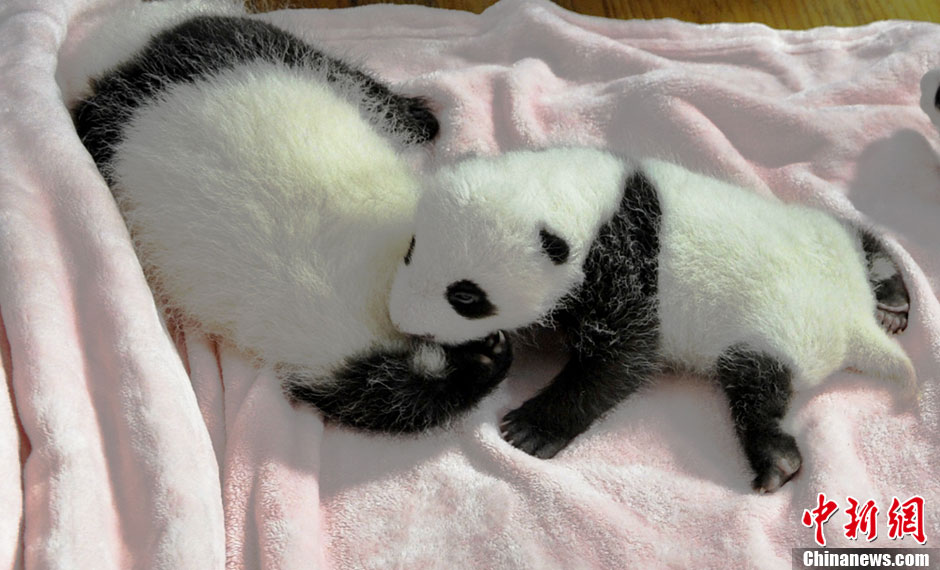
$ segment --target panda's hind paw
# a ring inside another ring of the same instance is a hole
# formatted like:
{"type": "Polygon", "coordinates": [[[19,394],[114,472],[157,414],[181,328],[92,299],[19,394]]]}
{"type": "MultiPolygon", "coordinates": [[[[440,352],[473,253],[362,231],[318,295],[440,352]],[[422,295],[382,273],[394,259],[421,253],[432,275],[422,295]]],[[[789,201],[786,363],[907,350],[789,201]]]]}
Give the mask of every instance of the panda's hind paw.
{"type": "Polygon", "coordinates": [[[759,493],[764,494],[776,491],[797,474],[802,466],[802,457],[793,437],[786,433],[778,432],[763,442],[761,453],[751,455],[752,466],[755,470],[756,476],[752,482],[752,487],[759,493]]]}
{"type": "Polygon", "coordinates": [[[882,327],[890,334],[897,334],[905,330],[908,324],[909,308],[909,304],[905,303],[898,305],[890,305],[879,302],[876,309],[876,317],[879,321],[882,327]]]}

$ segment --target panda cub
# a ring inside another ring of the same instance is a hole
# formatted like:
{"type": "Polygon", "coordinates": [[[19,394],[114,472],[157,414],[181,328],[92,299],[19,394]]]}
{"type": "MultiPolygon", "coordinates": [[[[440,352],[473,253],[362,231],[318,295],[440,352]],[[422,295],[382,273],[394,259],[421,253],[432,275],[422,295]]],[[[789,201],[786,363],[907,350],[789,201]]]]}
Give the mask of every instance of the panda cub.
{"type": "Polygon", "coordinates": [[[290,399],[314,405],[329,419],[358,428],[389,432],[413,432],[444,424],[479,401],[505,376],[512,354],[502,332],[464,343],[439,343],[407,336],[393,328],[387,309],[388,294],[397,264],[408,248],[419,187],[404,153],[405,147],[434,139],[439,125],[423,99],[399,95],[366,74],[271,25],[242,16],[203,14],[180,21],[156,33],[136,55],[92,80],[90,94],[72,108],[77,132],[110,186],[128,226],[155,297],[168,312],[252,355],[260,363],[273,364],[290,399]]]}
{"type": "Polygon", "coordinates": [[[593,422],[667,366],[715,377],[728,397],[736,430],[755,475],[752,487],[764,493],[778,489],[799,470],[802,460],[794,438],[780,428],[793,389],[816,385],[834,371],[847,367],[909,385],[913,380],[913,366],[890,335],[907,327],[908,295],[897,268],[873,234],[848,227],[820,211],[776,201],[665,162],[626,160],[596,149],[562,148],[514,152],[495,158],[474,158],[440,170],[419,200],[416,237],[394,280],[390,301],[391,320],[402,330],[449,344],[483,337],[495,330],[547,325],[564,332],[571,358],[545,389],[503,418],[502,436],[513,445],[539,458],[552,457],[593,422]]]}

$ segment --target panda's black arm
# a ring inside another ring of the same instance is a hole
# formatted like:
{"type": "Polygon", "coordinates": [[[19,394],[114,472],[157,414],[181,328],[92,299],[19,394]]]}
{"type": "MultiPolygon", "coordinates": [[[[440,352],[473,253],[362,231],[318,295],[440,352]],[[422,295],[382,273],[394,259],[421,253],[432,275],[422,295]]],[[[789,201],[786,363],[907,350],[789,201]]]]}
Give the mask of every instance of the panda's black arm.
{"type": "Polygon", "coordinates": [[[659,353],[659,324],[655,297],[643,292],[636,274],[621,266],[618,276],[617,267],[609,267],[608,282],[622,281],[620,291],[616,293],[603,287],[595,287],[593,292],[582,291],[554,320],[565,333],[572,354],[570,360],[546,388],[504,417],[500,427],[503,438],[514,446],[533,456],[545,459],[553,457],[573,439],[585,431],[597,420],[648,382],[662,368],[659,353]]]}
{"type": "Polygon", "coordinates": [[[635,326],[622,332],[620,337],[602,345],[572,345],[573,354],[561,372],[540,392],[504,417],[499,428],[503,438],[514,446],[533,456],[545,459],[553,457],[573,439],[585,431],[598,419],[649,381],[660,369],[657,347],[657,329],[654,322],[636,320],[635,326]]]}
{"type": "Polygon", "coordinates": [[[379,353],[350,360],[329,379],[311,382],[299,375],[288,376],[284,390],[292,401],[309,404],[320,410],[327,419],[357,429],[397,434],[418,432],[445,425],[473,407],[505,377],[512,359],[510,343],[501,332],[482,340],[455,346],[443,346],[415,340],[409,350],[379,353]]]}
{"type": "Polygon", "coordinates": [[[504,417],[501,427],[503,438],[523,451],[540,458],[550,458],[604,414],[633,393],[659,370],[659,327],[657,294],[660,208],[655,187],[640,171],[627,178],[619,211],[599,232],[585,260],[585,278],[580,288],[562,301],[552,319],[565,334],[573,357],[544,390],[504,417]]]}

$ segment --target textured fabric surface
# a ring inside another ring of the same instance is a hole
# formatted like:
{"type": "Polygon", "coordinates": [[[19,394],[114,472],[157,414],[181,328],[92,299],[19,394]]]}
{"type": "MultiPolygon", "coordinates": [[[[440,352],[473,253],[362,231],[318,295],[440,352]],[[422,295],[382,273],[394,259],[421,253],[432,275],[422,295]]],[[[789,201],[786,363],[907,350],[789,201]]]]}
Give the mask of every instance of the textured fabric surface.
{"type": "Polygon", "coordinates": [[[56,67],[81,65],[81,42],[108,15],[106,2],[11,0],[0,6],[0,344],[6,390],[0,398],[0,568],[654,568],[790,568],[790,548],[813,546],[813,531],[799,522],[821,491],[841,507],[825,527],[828,546],[869,545],[844,539],[846,497],[877,501],[880,531],[872,546],[918,546],[912,538],[888,539],[887,514],[892,498],[924,497],[927,547],[940,539],[940,303],[931,285],[940,282],[940,138],[930,119],[940,122],[920,88],[936,90],[940,60],[940,25],[886,21],[863,27],[786,32],[755,25],[694,25],[671,21],[615,21],[579,16],[541,0],[504,0],[480,15],[406,6],[370,6],[346,10],[278,12],[263,17],[370,69],[405,92],[429,96],[440,115],[442,130],[431,159],[568,143],[605,146],[619,152],[664,157],[788,200],[811,204],[848,219],[867,220],[887,236],[912,292],[911,324],[899,338],[917,368],[921,398],[911,407],[897,406],[894,387],[850,372],[836,374],[819,389],[796,395],[786,424],[804,453],[802,473],[773,496],[756,496],[721,393],[701,378],[668,376],[621,406],[549,462],[527,457],[499,439],[497,421],[546,382],[562,362],[558,354],[522,354],[506,382],[454,430],[405,439],[368,436],[324,425],[315,413],[287,405],[270,370],[255,371],[243,357],[194,333],[173,338],[162,325],[114,201],[75,134],[55,78],[56,67]]]}

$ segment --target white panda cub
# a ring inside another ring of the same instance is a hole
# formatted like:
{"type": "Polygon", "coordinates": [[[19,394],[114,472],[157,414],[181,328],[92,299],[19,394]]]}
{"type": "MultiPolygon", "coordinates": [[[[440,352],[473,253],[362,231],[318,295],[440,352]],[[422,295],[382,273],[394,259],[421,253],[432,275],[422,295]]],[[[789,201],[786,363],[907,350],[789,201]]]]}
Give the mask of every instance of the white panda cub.
{"type": "Polygon", "coordinates": [[[572,354],[565,367],[543,391],[506,415],[501,424],[502,436],[513,445],[540,458],[552,457],[593,422],[667,366],[713,376],[727,393],[737,433],[755,476],[752,487],[764,493],[778,489],[799,470],[802,460],[794,438],[779,427],[794,388],[813,386],[838,369],[849,368],[905,383],[913,382],[913,365],[890,335],[907,327],[908,294],[896,266],[871,233],[847,227],[827,214],[797,205],[788,205],[666,162],[629,160],[598,150],[579,148],[511,152],[495,158],[473,158],[442,169],[429,183],[419,202],[414,245],[395,278],[390,299],[391,320],[403,331],[444,342],[464,342],[500,329],[515,330],[538,323],[562,330],[572,354]]]}
{"type": "Polygon", "coordinates": [[[90,94],[72,109],[77,132],[111,186],[155,296],[168,311],[276,367],[289,398],[317,406],[328,418],[356,428],[389,432],[413,432],[443,424],[474,405],[504,377],[512,357],[503,333],[461,344],[440,344],[407,336],[396,330],[388,317],[387,302],[394,270],[409,246],[419,182],[403,154],[404,146],[428,141],[436,135],[439,124],[423,100],[397,95],[380,82],[269,24],[239,16],[200,15],[158,32],[136,55],[92,81],[90,94]]]}

